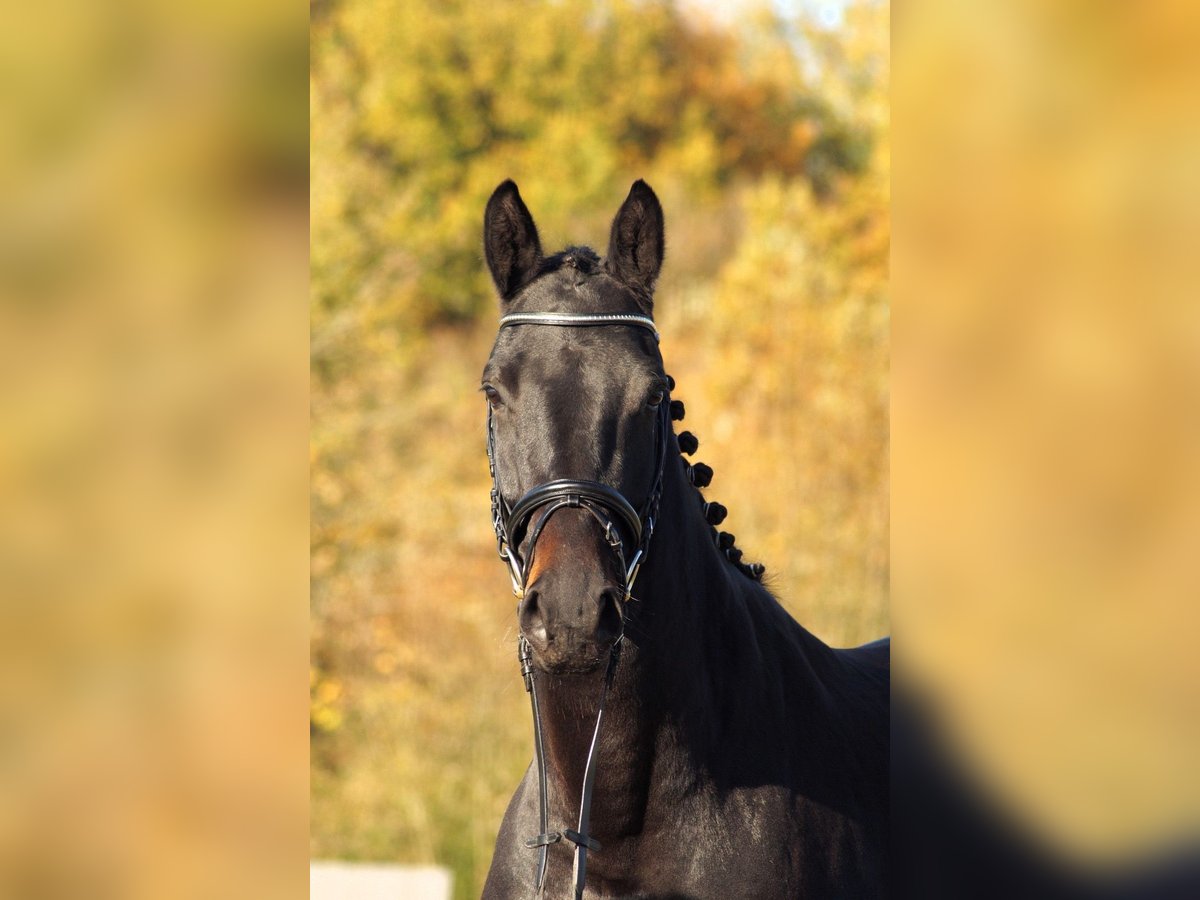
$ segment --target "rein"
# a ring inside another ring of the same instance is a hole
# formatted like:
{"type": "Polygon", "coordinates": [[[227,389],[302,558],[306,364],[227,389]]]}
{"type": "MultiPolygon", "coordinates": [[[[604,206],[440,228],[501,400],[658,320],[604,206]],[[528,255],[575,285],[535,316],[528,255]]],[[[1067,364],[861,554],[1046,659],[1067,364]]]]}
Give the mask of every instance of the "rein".
{"type": "MultiPolygon", "coordinates": [[[[502,495],[496,473],[495,434],[490,403],[487,421],[487,452],[492,483],[491,506],[498,555],[507,566],[518,605],[524,598],[538,539],[551,515],[564,508],[585,509],[601,526],[606,541],[617,558],[625,578],[623,603],[618,607],[624,625],[624,607],[632,598],[632,589],[652,537],[661,497],[670,425],[669,398],[663,396],[657,426],[657,469],[646,501],[638,511],[617,489],[593,480],[557,479],[535,486],[510,506],[502,495]],[[626,564],[625,536],[631,537],[632,556],[626,564]],[[522,558],[520,546],[527,542],[527,551],[522,558]]],[[[613,644],[607,665],[594,728],[586,760],[577,829],[549,830],[548,789],[540,711],[530,645],[522,634],[518,640],[518,658],[526,691],[530,694],[534,731],[534,749],[539,788],[539,834],[525,841],[526,848],[537,849],[536,894],[542,895],[547,867],[549,845],[565,839],[575,844],[573,871],[574,897],[581,900],[585,886],[587,850],[599,851],[602,845],[589,835],[591,801],[596,772],[594,763],[606,699],[616,672],[624,631],[613,644]]],[[[622,314],[517,313],[501,317],[500,328],[521,325],[577,327],[624,325],[645,328],[660,338],[652,319],[643,316],[622,314]]]]}

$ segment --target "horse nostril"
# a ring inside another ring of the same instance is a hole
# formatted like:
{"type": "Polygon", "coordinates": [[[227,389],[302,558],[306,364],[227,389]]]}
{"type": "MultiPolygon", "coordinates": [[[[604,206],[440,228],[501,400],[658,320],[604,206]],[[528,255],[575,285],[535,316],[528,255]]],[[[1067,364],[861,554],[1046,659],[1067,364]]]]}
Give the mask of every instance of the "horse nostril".
{"type": "Polygon", "coordinates": [[[600,643],[611,643],[621,636],[623,629],[622,617],[620,607],[620,596],[618,590],[608,589],[601,594],[600,601],[600,611],[595,633],[595,639],[600,643]]]}
{"type": "Polygon", "coordinates": [[[539,603],[539,594],[537,590],[527,590],[519,612],[519,625],[521,629],[528,637],[541,641],[545,641],[547,636],[545,621],[539,603]]]}

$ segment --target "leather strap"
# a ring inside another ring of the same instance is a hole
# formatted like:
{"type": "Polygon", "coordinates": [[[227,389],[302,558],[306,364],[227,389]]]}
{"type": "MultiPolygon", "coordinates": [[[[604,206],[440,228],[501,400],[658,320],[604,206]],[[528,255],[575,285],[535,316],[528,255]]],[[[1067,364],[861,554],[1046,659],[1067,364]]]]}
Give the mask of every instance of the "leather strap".
{"type": "Polygon", "coordinates": [[[586,761],[577,830],[565,829],[562,836],[575,843],[573,870],[574,900],[582,900],[586,883],[587,853],[589,849],[598,852],[601,848],[600,843],[589,836],[591,803],[596,771],[594,764],[605,704],[619,658],[620,639],[614,645],[609,659],[596,717],[596,722],[586,761]]]}
{"type": "Polygon", "coordinates": [[[617,514],[632,536],[634,547],[640,542],[642,530],[641,518],[621,492],[599,482],[558,479],[537,486],[526,493],[515,505],[509,515],[506,530],[506,536],[509,547],[518,545],[516,531],[520,529],[536,508],[553,500],[566,499],[569,506],[581,506],[580,500],[589,500],[617,514]]]}
{"type": "Polygon", "coordinates": [[[527,324],[579,327],[619,324],[639,327],[649,330],[658,341],[659,335],[653,320],[649,317],[632,314],[618,313],[602,314],[545,313],[516,313],[503,316],[500,320],[500,328],[516,325],[527,324]]]}
{"type": "Polygon", "coordinates": [[[590,811],[596,773],[595,756],[607,698],[619,660],[621,643],[619,638],[610,653],[596,716],[596,720],[586,760],[577,828],[553,832],[548,830],[548,795],[543,737],[530,646],[522,635],[518,641],[518,653],[526,689],[530,695],[534,727],[535,763],[539,780],[539,834],[524,841],[526,848],[539,850],[535,880],[536,894],[540,897],[544,888],[548,859],[548,846],[565,839],[575,844],[572,879],[575,900],[581,900],[586,884],[587,852],[601,850],[601,843],[590,836],[590,811]]]}
{"type": "Polygon", "coordinates": [[[546,874],[548,858],[547,844],[558,841],[561,836],[548,830],[548,797],[544,745],[540,717],[540,711],[532,662],[532,650],[522,634],[518,640],[518,656],[525,687],[530,696],[534,731],[535,764],[538,776],[539,790],[539,835],[530,841],[526,840],[526,847],[539,849],[535,881],[537,894],[541,895],[546,874]]]}

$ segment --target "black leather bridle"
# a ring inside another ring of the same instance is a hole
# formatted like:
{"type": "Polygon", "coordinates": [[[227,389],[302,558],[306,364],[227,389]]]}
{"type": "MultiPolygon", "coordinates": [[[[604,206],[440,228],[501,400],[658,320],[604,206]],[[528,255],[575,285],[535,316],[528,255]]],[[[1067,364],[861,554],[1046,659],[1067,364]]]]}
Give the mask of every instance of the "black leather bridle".
{"type": "MultiPolygon", "coordinates": [[[[617,490],[600,482],[560,478],[535,486],[510,506],[502,495],[496,475],[495,436],[490,402],[487,423],[487,451],[492,482],[491,505],[498,554],[508,567],[515,597],[523,601],[536,550],[537,540],[552,514],[567,507],[586,510],[598,523],[625,576],[624,596],[619,608],[623,626],[626,605],[632,597],[632,587],[648,550],[660,504],[670,428],[669,398],[665,394],[659,408],[656,439],[657,461],[651,488],[639,511],[617,490]],[[634,550],[626,563],[626,539],[634,550]],[[523,543],[527,548],[523,557],[520,550],[523,543]]],[[[525,841],[526,848],[537,849],[536,892],[541,897],[547,868],[548,846],[565,838],[575,844],[573,879],[575,900],[581,900],[586,880],[587,850],[600,851],[600,844],[589,835],[591,797],[595,778],[594,760],[606,698],[617,668],[624,633],[612,645],[586,763],[577,828],[550,832],[544,746],[531,649],[523,634],[518,638],[518,657],[526,690],[530,694],[534,728],[534,746],[539,785],[539,834],[525,841]]],[[[659,338],[653,322],[649,317],[627,314],[519,313],[501,317],[500,328],[519,325],[544,325],[570,327],[622,325],[646,328],[659,338]]]]}

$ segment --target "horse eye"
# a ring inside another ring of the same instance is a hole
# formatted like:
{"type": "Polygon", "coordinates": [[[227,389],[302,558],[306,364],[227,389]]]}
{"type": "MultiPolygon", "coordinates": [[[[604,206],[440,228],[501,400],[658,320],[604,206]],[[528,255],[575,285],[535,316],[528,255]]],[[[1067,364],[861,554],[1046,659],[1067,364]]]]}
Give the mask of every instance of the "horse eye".
{"type": "Polygon", "coordinates": [[[657,409],[661,404],[665,398],[665,391],[657,390],[651,394],[647,401],[647,407],[650,409],[657,409]]]}
{"type": "Polygon", "coordinates": [[[486,395],[488,402],[494,409],[504,405],[498,391],[490,385],[484,384],[481,389],[486,395]]]}

